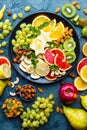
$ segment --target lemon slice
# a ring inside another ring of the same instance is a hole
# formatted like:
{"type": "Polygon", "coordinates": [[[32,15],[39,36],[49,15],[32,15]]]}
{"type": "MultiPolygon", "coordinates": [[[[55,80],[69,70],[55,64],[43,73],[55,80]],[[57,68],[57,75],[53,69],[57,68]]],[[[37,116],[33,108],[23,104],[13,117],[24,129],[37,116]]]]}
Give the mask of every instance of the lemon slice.
{"type": "Polygon", "coordinates": [[[40,76],[45,76],[49,73],[50,69],[48,64],[47,63],[43,61],[44,62],[40,61],[42,62],[38,62],[36,68],[35,67],[35,72],[40,76]]]}
{"type": "Polygon", "coordinates": [[[74,84],[79,91],[82,91],[87,90],[87,83],[82,80],[80,76],[79,76],[75,78],[74,83],[74,84]]]}
{"type": "Polygon", "coordinates": [[[53,29],[52,30],[50,34],[50,38],[53,40],[55,40],[60,39],[60,38],[64,32],[64,26],[62,22],[59,22],[55,28],[53,29]]]}
{"type": "Polygon", "coordinates": [[[83,80],[87,83],[87,65],[86,65],[84,66],[83,66],[80,72],[80,75],[83,80]]]}
{"type": "Polygon", "coordinates": [[[11,77],[11,70],[9,66],[10,65],[4,64],[0,66],[0,79],[6,79],[11,77]]]}
{"type": "Polygon", "coordinates": [[[49,22],[50,20],[50,18],[45,15],[40,15],[36,17],[35,17],[32,22],[32,26],[36,27],[37,28],[42,24],[46,22],[49,22]]]}

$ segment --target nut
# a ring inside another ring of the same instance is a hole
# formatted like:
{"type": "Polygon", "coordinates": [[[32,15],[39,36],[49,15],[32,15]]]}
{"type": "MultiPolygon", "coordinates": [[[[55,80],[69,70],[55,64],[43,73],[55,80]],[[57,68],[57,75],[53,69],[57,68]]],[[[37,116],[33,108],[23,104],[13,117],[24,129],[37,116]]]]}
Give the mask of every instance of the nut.
{"type": "Polygon", "coordinates": [[[34,87],[32,85],[28,84],[25,85],[21,88],[20,93],[21,98],[25,101],[29,101],[33,99],[36,95],[36,91],[34,87]]]}
{"type": "Polygon", "coordinates": [[[0,50],[0,54],[3,54],[4,52],[4,50],[0,50]]]}
{"type": "Polygon", "coordinates": [[[78,3],[77,1],[73,1],[72,3],[75,7],[78,3]]]}
{"type": "Polygon", "coordinates": [[[56,8],[54,12],[57,13],[59,13],[60,12],[60,8],[56,8]]]}
{"type": "Polygon", "coordinates": [[[85,12],[83,13],[87,15],[87,9],[86,9],[82,12],[85,12]]]}
{"type": "Polygon", "coordinates": [[[60,112],[60,108],[58,107],[56,107],[56,111],[57,113],[60,112]]]}
{"type": "Polygon", "coordinates": [[[38,86],[38,90],[41,94],[43,91],[43,89],[39,87],[38,86]]]}
{"type": "Polygon", "coordinates": [[[11,16],[12,14],[11,10],[10,12],[9,10],[7,13],[8,16],[11,16]]]}
{"type": "Polygon", "coordinates": [[[78,4],[77,3],[76,7],[79,11],[81,8],[82,7],[78,4]]]}

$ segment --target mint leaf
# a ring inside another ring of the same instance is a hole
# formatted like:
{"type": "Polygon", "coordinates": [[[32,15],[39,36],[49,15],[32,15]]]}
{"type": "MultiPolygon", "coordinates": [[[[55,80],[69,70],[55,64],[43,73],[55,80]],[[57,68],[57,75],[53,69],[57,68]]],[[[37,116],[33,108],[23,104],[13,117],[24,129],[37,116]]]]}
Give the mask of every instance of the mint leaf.
{"type": "Polygon", "coordinates": [[[50,69],[54,71],[58,70],[58,66],[54,65],[52,65],[51,64],[50,69]]]}

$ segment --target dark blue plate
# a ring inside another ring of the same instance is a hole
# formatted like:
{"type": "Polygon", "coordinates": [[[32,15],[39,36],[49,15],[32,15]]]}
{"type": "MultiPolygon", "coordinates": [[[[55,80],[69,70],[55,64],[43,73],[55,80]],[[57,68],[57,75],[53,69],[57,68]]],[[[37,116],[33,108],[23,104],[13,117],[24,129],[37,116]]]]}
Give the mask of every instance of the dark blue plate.
{"type": "Polygon", "coordinates": [[[17,24],[17,25],[14,29],[11,35],[9,42],[9,54],[10,60],[13,66],[19,74],[28,80],[33,82],[36,83],[44,84],[48,84],[60,81],[61,80],[66,77],[69,73],[70,72],[72,71],[77,63],[78,57],[79,57],[80,49],[79,41],[78,36],[74,28],[70,22],[69,22],[64,18],[58,15],[50,13],[45,12],[42,12],[38,13],[30,15],[22,20],[22,21],[17,24]],[[76,43],[75,54],[76,52],[76,58],[75,62],[74,62],[70,65],[72,65],[72,68],[66,72],[66,73],[63,77],[59,78],[56,79],[58,80],[53,81],[49,81],[44,78],[36,79],[32,79],[29,74],[25,73],[26,72],[21,71],[18,64],[13,62],[13,60],[15,56],[14,51],[13,53],[13,48],[11,44],[11,40],[14,39],[16,31],[19,29],[20,29],[20,25],[21,23],[25,23],[29,24],[27,23],[32,23],[33,19],[37,16],[40,15],[43,14],[47,16],[51,19],[54,19],[55,18],[57,22],[58,22],[62,21],[65,26],[69,26],[68,27],[73,29],[73,37],[76,43]]]}

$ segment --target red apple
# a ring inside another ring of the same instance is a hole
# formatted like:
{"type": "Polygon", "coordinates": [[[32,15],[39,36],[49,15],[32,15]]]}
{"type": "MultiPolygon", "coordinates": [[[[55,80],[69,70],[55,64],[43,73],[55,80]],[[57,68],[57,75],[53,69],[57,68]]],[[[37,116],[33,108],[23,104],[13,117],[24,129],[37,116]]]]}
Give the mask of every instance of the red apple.
{"type": "Polygon", "coordinates": [[[62,85],[59,90],[59,96],[62,102],[64,103],[68,103],[68,104],[73,102],[77,99],[78,95],[78,90],[77,89],[73,84],[69,83],[66,83],[62,85]]]}

